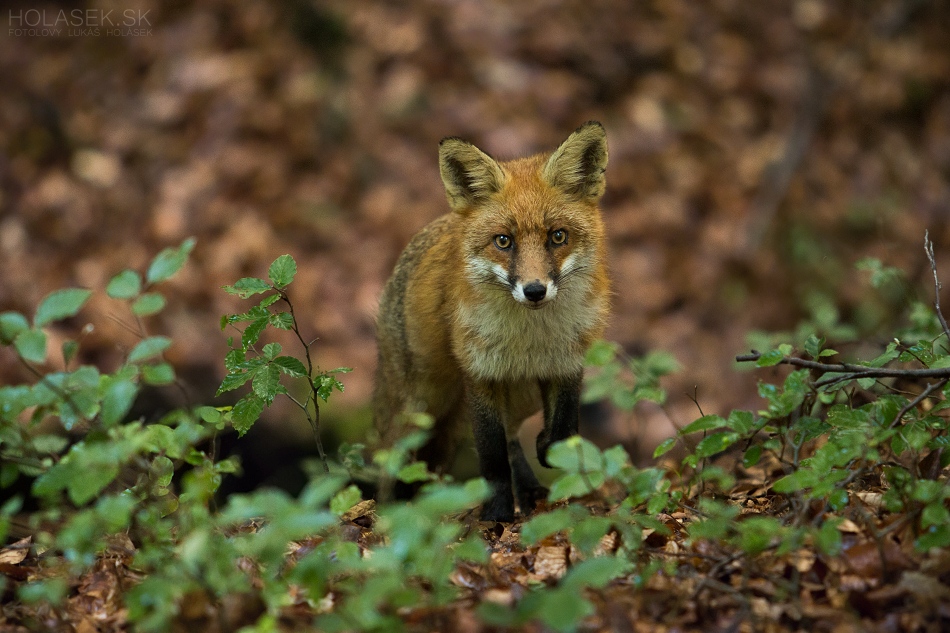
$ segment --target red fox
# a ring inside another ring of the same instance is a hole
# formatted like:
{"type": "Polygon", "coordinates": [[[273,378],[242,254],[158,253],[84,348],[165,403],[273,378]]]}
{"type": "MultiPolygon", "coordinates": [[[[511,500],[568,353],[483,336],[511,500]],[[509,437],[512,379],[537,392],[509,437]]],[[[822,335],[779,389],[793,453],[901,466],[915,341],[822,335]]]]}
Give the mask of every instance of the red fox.
{"type": "Polygon", "coordinates": [[[604,127],[593,120],[581,126],[552,153],[500,163],[468,142],[455,138],[442,139],[439,148],[440,172],[452,211],[430,223],[415,235],[399,259],[381,297],[377,330],[379,358],[374,397],[374,415],[378,429],[386,430],[401,413],[425,412],[434,418],[433,437],[419,453],[435,471],[446,465],[465,423],[472,425],[481,473],[493,492],[480,513],[483,520],[512,521],[515,495],[525,515],[548,493],[536,478],[523,453],[516,433],[524,419],[543,408],[545,424],[536,441],[538,460],[547,468],[546,451],[552,443],[576,434],[584,355],[591,342],[602,334],[609,306],[609,285],[605,262],[605,238],[598,202],[604,192],[608,154],[604,127]]]}

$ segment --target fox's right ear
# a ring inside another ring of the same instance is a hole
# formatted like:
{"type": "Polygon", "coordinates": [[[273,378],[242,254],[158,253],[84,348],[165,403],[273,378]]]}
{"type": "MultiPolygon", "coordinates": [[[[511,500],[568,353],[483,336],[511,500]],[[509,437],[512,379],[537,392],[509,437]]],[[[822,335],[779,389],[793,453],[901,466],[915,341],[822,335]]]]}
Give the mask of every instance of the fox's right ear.
{"type": "Polygon", "coordinates": [[[441,177],[445,187],[449,203],[453,210],[460,210],[474,205],[500,190],[505,182],[505,173],[497,161],[470,143],[457,138],[445,138],[439,144],[439,164],[441,177]]]}

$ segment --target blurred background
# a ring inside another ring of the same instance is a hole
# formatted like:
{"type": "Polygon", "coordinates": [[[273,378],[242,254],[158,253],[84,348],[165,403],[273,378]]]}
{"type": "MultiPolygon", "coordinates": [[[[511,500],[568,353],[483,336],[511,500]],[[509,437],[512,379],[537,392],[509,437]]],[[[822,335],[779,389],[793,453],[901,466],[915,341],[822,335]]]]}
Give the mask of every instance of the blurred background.
{"type": "MultiPolygon", "coordinates": [[[[950,4],[940,0],[641,0],[521,0],[517,2],[462,0],[232,0],[13,2],[0,7],[0,307],[31,313],[44,294],[66,285],[102,289],[112,275],[127,267],[142,269],[159,250],[195,235],[198,244],[186,269],[164,287],[170,307],[145,323],[150,333],[174,337],[167,357],[179,370],[194,402],[210,402],[222,375],[227,336],[218,329],[219,316],[249,306],[219,289],[243,276],[263,276],[274,257],[290,252],[300,268],[291,293],[321,368],[353,367],[323,416],[334,436],[356,442],[366,435],[375,356],[374,317],[381,288],[402,248],[419,228],[448,209],[437,169],[437,145],[442,136],[462,136],[500,159],[551,150],[582,122],[595,118],[607,127],[610,150],[605,210],[615,306],[608,336],[633,356],[660,349],[676,356],[682,369],[663,383],[670,395],[666,406],[643,405],[599,428],[599,442],[638,442],[647,451],[673,428],[705,414],[759,406],[755,383],[771,374],[739,372],[732,358],[750,348],[749,332],[818,331],[847,354],[882,340],[915,300],[932,301],[933,282],[922,244],[925,228],[936,243],[937,262],[950,282],[950,4]],[[869,256],[905,270],[906,280],[874,291],[855,263],[869,256]]],[[[96,329],[82,339],[83,360],[113,370],[138,338],[121,324],[128,311],[99,291],[78,318],[50,330],[53,347],[91,321],[96,329]]],[[[271,412],[257,445],[308,446],[309,427],[290,409],[271,412]]],[[[0,350],[0,381],[29,379],[9,351],[0,350]]]]}

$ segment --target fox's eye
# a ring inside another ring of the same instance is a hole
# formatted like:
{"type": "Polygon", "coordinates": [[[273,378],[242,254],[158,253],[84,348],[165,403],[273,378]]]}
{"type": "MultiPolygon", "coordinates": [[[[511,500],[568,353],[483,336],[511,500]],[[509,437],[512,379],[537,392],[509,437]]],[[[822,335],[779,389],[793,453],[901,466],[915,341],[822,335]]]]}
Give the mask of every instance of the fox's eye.
{"type": "Polygon", "coordinates": [[[560,245],[564,244],[567,240],[567,230],[560,229],[552,232],[550,238],[552,244],[556,245],[560,245]]]}
{"type": "Polygon", "coordinates": [[[502,250],[506,250],[511,247],[512,239],[509,235],[500,234],[495,236],[493,240],[496,247],[502,250]]]}

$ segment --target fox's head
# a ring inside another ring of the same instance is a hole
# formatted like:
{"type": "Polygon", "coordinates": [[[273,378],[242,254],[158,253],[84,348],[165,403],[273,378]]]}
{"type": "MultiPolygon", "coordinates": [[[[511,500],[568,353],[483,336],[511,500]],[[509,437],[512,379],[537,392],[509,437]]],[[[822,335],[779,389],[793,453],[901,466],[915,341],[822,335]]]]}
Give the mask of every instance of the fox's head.
{"type": "Polygon", "coordinates": [[[470,143],[456,138],[446,138],[440,144],[440,171],[451,207],[464,218],[465,233],[462,244],[467,275],[472,283],[507,289],[516,301],[530,308],[540,308],[555,300],[559,292],[585,280],[584,286],[602,265],[604,245],[603,227],[597,204],[605,189],[605,173],[608,157],[605,131],[600,123],[592,121],[581,126],[552,153],[501,163],[470,143]]]}

